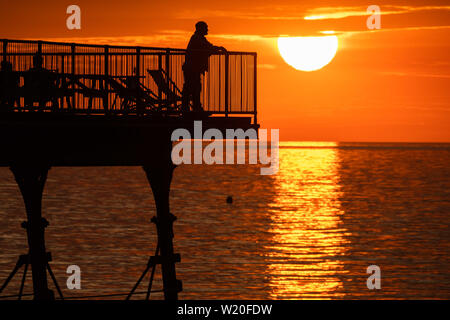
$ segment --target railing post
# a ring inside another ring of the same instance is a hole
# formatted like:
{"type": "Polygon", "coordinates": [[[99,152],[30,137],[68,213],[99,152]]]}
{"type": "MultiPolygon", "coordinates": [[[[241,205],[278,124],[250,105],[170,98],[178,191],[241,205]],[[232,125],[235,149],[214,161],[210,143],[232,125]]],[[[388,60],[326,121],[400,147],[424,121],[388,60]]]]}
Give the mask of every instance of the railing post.
{"type": "Polygon", "coordinates": [[[109,91],[108,87],[109,87],[107,79],[109,75],[109,46],[105,45],[104,50],[104,87],[103,89],[105,93],[104,95],[103,102],[103,107],[106,113],[108,111],[109,105],[109,91]]]}
{"type": "MultiPolygon", "coordinates": [[[[166,79],[166,84],[167,88],[170,88],[170,84],[169,80],[170,76],[170,49],[166,49],[165,59],[165,63],[166,79]]],[[[167,101],[169,97],[166,97],[167,101]]],[[[170,106],[170,103],[169,104],[170,106]]]]}
{"type": "Polygon", "coordinates": [[[241,113],[243,110],[243,95],[244,97],[243,88],[243,54],[240,54],[240,109],[241,113]]]}
{"type": "Polygon", "coordinates": [[[72,43],[71,46],[71,55],[72,59],[71,64],[71,72],[74,77],[75,73],[75,53],[76,47],[74,43],[72,43]]]}
{"type": "MultiPolygon", "coordinates": [[[[61,73],[64,74],[65,74],[65,57],[64,53],[61,53],[61,73]]],[[[59,106],[58,104],[59,109],[64,109],[64,94],[66,93],[63,93],[63,95],[59,100],[59,106]]],[[[60,88],[65,88],[65,84],[66,80],[63,76],[59,79],[60,83],[59,84],[60,88]]]]}
{"type": "Polygon", "coordinates": [[[74,82],[75,80],[76,58],[75,54],[76,50],[76,46],[73,42],[71,45],[71,70],[72,78],[71,82],[72,98],[72,105],[69,107],[75,109],[75,87],[74,82]]]}
{"type": "MultiPolygon", "coordinates": [[[[140,47],[136,47],[136,61],[135,74],[136,78],[135,83],[133,79],[133,83],[137,84],[135,85],[138,86],[141,80],[140,76],[141,74],[140,68],[141,69],[140,63],[141,53],[141,49],[140,47]]],[[[137,86],[136,89],[137,98],[136,109],[136,114],[138,114],[139,115],[143,113],[143,107],[141,102],[140,91],[137,86]]]]}
{"type": "MultiPolygon", "coordinates": [[[[162,55],[159,51],[158,56],[158,70],[161,71],[162,71],[162,55]]],[[[158,97],[159,105],[161,104],[162,98],[162,92],[159,86],[158,87],[158,97]]]]}
{"type": "Polygon", "coordinates": [[[257,122],[257,55],[258,54],[254,53],[254,123],[256,126],[257,122]]]}
{"type": "Polygon", "coordinates": [[[65,57],[64,53],[62,53],[60,54],[61,60],[61,73],[63,73],[64,75],[65,71],[65,57]]]}
{"type": "Polygon", "coordinates": [[[229,54],[227,51],[225,54],[225,117],[228,117],[229,109],[229,54]]]}
{"type": "Polygon", "coordinates": [[[7,57],[7,49],[8,41],[6,40],[2,40],[3,42],[3,61],[6,61],[7,57]]]}
{"type": "Polygon", "coordinates": [[[141,49],[140,47],[136,47],[136,74],[134,75],[139,76],[140,76],[140,63],[141,49]]]}

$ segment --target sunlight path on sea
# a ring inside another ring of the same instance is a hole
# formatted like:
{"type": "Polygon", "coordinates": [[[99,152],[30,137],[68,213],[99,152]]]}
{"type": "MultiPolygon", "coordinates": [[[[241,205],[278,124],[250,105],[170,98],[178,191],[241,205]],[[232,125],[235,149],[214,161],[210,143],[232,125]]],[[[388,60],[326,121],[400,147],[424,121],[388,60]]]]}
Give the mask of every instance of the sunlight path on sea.
{"type": "Polygon", "coordinates": [[[341,223],[341,215],[345,214],[341,208],[339,199],[340,193],[338,174],[338,161],[337,150],[332,143],[308,142],[300,142],[290,143],[284,142],[280,148],[281,167],[275,181],[276,198],[270,206],[272,223],[269,229],[272,238],[266,251],[270,262],[267,273],[271,290],[270,299],[333,298],[339,298],[342,294],[340,290],[342,284],[341,277],[347,272],[344,268],[341,257],[345,256],[348,240],[344,237],[346,232],[341,223]]]}

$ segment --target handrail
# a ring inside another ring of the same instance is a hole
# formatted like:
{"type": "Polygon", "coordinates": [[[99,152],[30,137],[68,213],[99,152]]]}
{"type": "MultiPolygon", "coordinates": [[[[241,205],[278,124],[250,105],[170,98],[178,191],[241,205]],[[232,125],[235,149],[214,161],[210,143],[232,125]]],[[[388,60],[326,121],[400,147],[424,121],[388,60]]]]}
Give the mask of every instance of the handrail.
{"type": "MultiPolygon", "coordinates": [[[[37,43],[53,45],[74,46],[72,45],[78,46],[96,48],[103,49],[105,45],[100,45],[83,43],[67,42],[61,42],[42,40],[35,40],[13,39],[0,39],[0,42],[5,43],[3,42],[14,43],[22,43],[35,44],[37,43]]],[[[176,52],[185,53],[187,49],[176,48],[162,47],[140,46],[113,45],[108,45],[109,48],[114,49],[124,49],[155,50],[166,51],[168,50],[176,52]]],[[[255,55],[258,53],[250,51],[251,52],[243,51],[228,51],[227,53],[231,55],[255,55]]],[[[59,51],[57,54],[61,54],[59,51]]]]}

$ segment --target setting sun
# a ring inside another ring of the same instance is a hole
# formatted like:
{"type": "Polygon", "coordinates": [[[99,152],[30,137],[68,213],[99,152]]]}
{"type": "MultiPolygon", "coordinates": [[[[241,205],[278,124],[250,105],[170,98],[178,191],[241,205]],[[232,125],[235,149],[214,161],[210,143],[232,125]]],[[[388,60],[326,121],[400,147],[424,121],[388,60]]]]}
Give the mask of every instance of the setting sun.
{"type": "Polygon", "coordinates": [[[322,36],[318,37],[282,37],[278,38],[278,48],[281,55],[285,62],[297,70],[306,71],[314,71],[322,68],[331,62],[337,52],[338,44],[337,36],[322,36]]]}

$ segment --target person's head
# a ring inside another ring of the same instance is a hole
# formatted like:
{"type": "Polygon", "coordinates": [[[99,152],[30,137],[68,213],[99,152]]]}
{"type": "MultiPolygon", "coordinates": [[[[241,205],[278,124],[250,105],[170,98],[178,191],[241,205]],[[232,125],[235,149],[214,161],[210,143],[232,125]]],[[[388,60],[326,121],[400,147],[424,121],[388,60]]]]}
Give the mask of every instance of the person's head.
{"type": "Polygon", "coordinates": [[[41,68],[43,64],[43,59],[41,54],[40,53],[36,53],[33,57],[33,67],[36,68],[41,68]]]}
{"type": "Polygon", "coordinates": [[[202,35],[207,35],[208,33],[208,27],[207,23],[203,21],[200,21],[195,24],[196,32],[202,35]]]}

